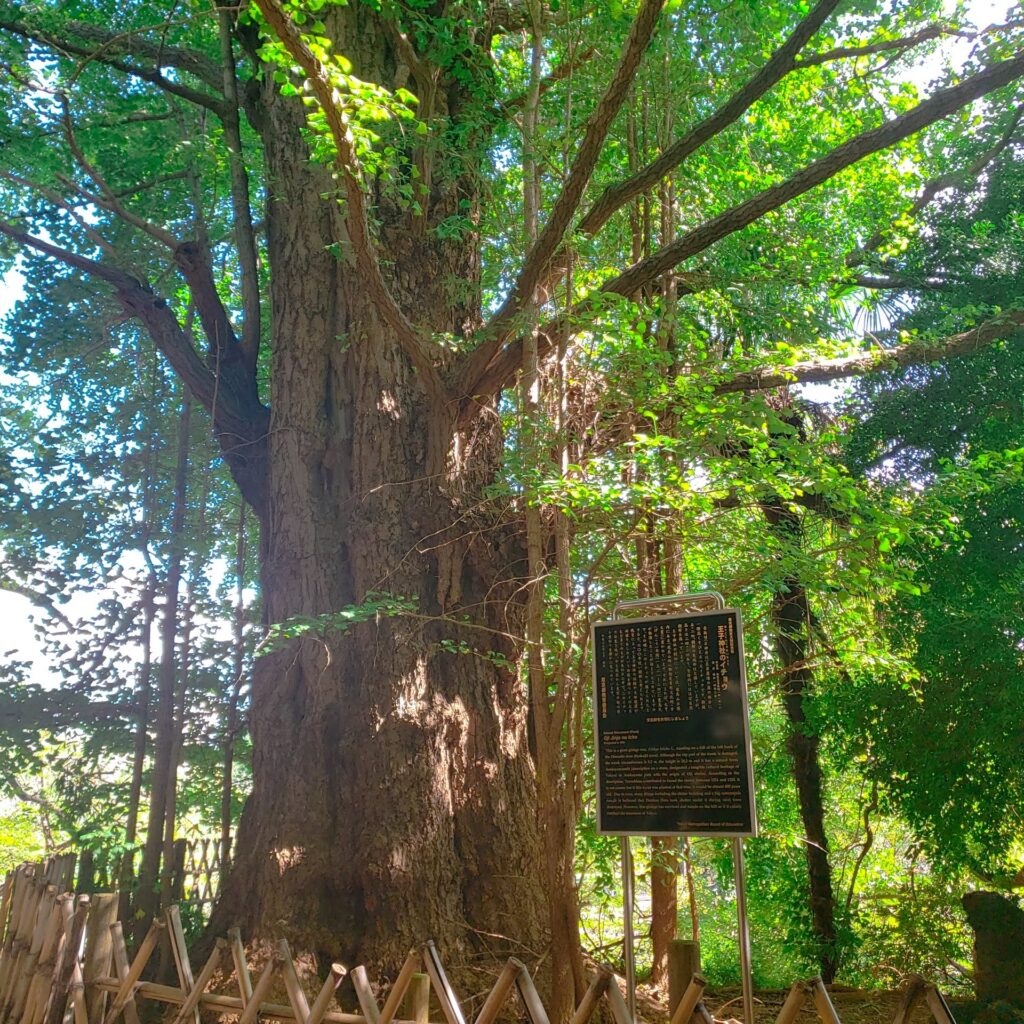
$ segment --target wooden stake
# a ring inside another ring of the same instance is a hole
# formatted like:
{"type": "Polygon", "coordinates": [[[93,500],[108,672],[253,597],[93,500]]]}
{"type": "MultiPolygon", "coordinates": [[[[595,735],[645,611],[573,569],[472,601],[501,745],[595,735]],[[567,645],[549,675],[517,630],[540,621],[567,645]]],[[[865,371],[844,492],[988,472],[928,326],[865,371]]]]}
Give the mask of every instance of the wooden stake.
{"type": "Polygon", "coordinates": [[[612,981],[612,973],[605,968],[600,968],[589,985],[580,1004],[572,1016],[570,1024],[587,1024],[594,1012],[601,998],[606,992],[612,981]]]}
{"type": "Polygon", "coordinates": [[[414,950],[409,953],[386,999],[380,1014],[380,1024],[391,1024],[414,975],[423,962],[419,952],[414,950]]]}
{"type": "Polygon", "coordinates": [[[934,984],[929,983],[925,989],[925,997],[937,1024],[956,1024],[955,1018],[941,993],[934,984]]]}
{"type": "Polygon", "coordinates": [[[492,1024],[515,982],[519,967],[519,962],[513,959],[509,959],[500,972],[496,981],[479,1012],[474,1024],[492,1024]]]}
{"type": "Polygon", "coordinates": [[[792,985],[776,1020],[776,1024],[793,1024],[806,999],[808,992],[808,987],[805,982],[797,981],[792,985]]]}
{"type": "Polygon", "coordinates": [[[253,992],[253,985],[246,959],[245,951],[239,929],[236,927],[229,929],[228,934],[237,983],[241,997],[243,1008],[251,1000],[253,992]]]}
{"type": "Polygon", "coordinates": [[[268,962],[253,989],[252,994],[238,1020],[238,1024],[254,1024],[260,1011],[260,1006],[264,998],[269,991],[274,979],[280,968],[281,963],[276,952],[268,962]]]}
{"type": "Polygon", "coordinates": [[[824,1024],[842,1024],[831,1000],[826,987],[819,976],[809,981],[818,1015],[824,1024]]]}
{"type": "Polygon", "coordinates": [[[291,951],[287,940],[281,939],[278,944],[282,975],[290,1003],[293,1007],[298,1024],[308,1024],[308,1020],[310,1011],[307,997],[298,977],[291,951]]]}
{"type": "MultiPolygon", "coordinates": [[[[134,988],[166,928],[164,921],[155,920],[151,925],[138,950],[134,959],[121,978],[121,984],[104,1019],[103,1024],[114,1024],[118,1016],[131,1004],[134,1020],[130,1020],[129,1013],[125,1013],[127,1024],[139,1024],[137,1012],[134,1006],[134,988]]],[[[123,936],[120,936],[120,949],[118,942],[119,935],[115,934],[115,961],[120,975],[122,962],[126,964],[123,936]],[[124,954],[125,960],[120,962],[120,954],[124,954]]],[[[120,932],[120,922],[117,928],[120,932]]]]}
{"type": "Polygon", "coordinates": [[[320,1024],[328,1009],[335,992],[347,973],[347,969],[343,965],[332,962],[328,976],[309,1011],[308,1024],[320,1024]]]}
{"type": "Polygon", "coordinates": [[[691,977],[690,982],[683,994],[671,1018],[670,1024],[688,1024],[698,1003],[702,998],[706,982],[702,976],[696,974],[691,977]]]}
{"type": "Polygon", "coordinates": [[[350,977],[354,987],[361,1010],[368,1024],[379,1024],[380,1012],[364,965],[359,965],[352,970],[350,977]]]}
{"type": "Polygon", "coordinates": [[[110,973],[113,949],[110,927],[116,918],[118,906],[118,894],[108,893],[94,897],[86,927],[85,955],[83,978],[88,1015],[88,1024],[101,1024],[104,1016],[107,997],[105,993],[93,987],[96,981],[110,973]]]}
{"type": "Polygon", "coordinates": [[[457,999],[444,971],[435,944],[429,939],[423,948],[423,958],[427,973],[430,978],[432,985],[448,1024],[465,1024],[465,1019],[457,999]]]}
{"type": "Polygon", "coordinates": [[[188,996],[174,1019],[173,1024],[184,1024],[191,1015],[195,1020],[199,1020],[198,1009],[200,999],[213,975],[219,966],[228,946],[227,941],[221,938],[216,940],[214,949],[192,985],[188,996]]]}
{"type": "Polygon", "coordinates": [[[516,986],[529,1018],[532,1024],[549,1024],[548,1016],[534,984],[533,980],[525,965],[513,959],[509,962],[518,965],[518,972],[516,978],[516,986]]]}

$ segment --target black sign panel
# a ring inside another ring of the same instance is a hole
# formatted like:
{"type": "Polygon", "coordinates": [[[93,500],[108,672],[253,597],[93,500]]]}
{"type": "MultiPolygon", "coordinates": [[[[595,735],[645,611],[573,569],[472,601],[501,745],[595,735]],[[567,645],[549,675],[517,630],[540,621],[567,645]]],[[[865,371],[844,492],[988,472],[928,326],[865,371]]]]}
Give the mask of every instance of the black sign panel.
{"type": "Polygon", "coordinates": [[[598,833],[614,835],[684,835],[753,836],[756,828],[741,619],[738,609],[596,623],[593,628],[595,741],[598,782],[598,833]]]}

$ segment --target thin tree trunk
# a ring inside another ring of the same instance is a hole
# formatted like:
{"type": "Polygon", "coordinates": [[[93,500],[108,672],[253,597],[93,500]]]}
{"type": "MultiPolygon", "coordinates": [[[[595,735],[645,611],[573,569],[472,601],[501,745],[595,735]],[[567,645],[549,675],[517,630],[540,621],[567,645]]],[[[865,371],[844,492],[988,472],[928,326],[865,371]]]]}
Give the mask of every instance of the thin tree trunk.
{"type": "Polygon", "coordinates": [[[233,767],[239,720],[239,704],[245,666],[245,650],[244,637],[245,615],[244,590],[246,559],[246,523],[247,507],[243,501],[239,508],[235,553],[235,603],[233,621],[232,652],[232,676],[223,743],[223,767],[220,818],[221,877],[219,886],[223,886],[230,869],[231,849],[233,767]]]}
{"type": "Polygon", "coordinates": [[[143,490],[140,548],[147,566],[147,574],[141,601],[142,623],[140,630],[141,657],[135,697],[136,713],[136,727],[133,745],[132,771],[126,815],[125,850],[118,868],[119,920],[129,920],[134,878],[134,848],[136,840],[147,746],[151,696],[152,656],[152,628],[156,613],[156,596],[159,583],[157,571],[150,548],[153,529],[153,446],[151,437],[146,444],[147,460],[143,490]]]}
{"type": "MultiPolygon", "coordinates": [[[[811,612],[806,588],[796,571],[785,575],[781,589],[772,596],[771,614],[775,630],[775,645],[783,670],[781,686],[782,701],[789,725],[787,741],[805,836],[805,850],[808,869],[809,899],[813,932],[818,944],[822,979],[829,983],[834,980],[839,963],[835,919],[835,902],[824,817],[823,778],[820,762],[818,736],[811,732],[807,720],[805,704],[813,689],[814,677],[808,663],[811,612]]],[[[762,506],[767,521],[778,539],[792,550],[799,550],[801,534],[799,517],[778,501],[762,506]]]]}
{"type": "Polygon", "coordinates": [[[158,886],[167,802],[167,791],[172,779],[175,739],[176,649],[186,507],[191,399],[184,396],[178,422],[174,499],[168,542],[168,564],[164,587],[164,610],[161,635],[161,658],[158,679],[158,700],[156,712],[153,762],[146,839],[139,874],[135,940],[140,941],[160,906],[158,886]]]}

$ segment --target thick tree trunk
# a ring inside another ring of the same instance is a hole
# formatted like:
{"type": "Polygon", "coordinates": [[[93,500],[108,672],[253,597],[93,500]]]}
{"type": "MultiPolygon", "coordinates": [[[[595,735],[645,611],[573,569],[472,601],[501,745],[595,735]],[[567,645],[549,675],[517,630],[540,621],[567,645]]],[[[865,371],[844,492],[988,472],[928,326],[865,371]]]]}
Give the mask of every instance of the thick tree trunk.
{"type": "MultiPolygon", "coordinates": [[[[269,504],[263,512],[262,591],[268,622],[335,615],[380,593],[416,603],[415,614],[386,615],[303,638],[257,659],[252,689],[253,791],[242,816],[235,862],[211,930],[238,923],[249,936],[287,935],[299,947],[383,971],[396,969],[413,945],[433,937],[447,959],[481,949],[545,950],[543,880],[523,698],[515,672],[504,665],[515,658],[524,615],[516,594],[526,566],[516,532],[504,526],[480,492],[495,479],[502,443],[491,416],[476,436],[453,440],[453,409],[437,405],[382,324],[344,253],[346,237],[327,171],[310,162],[300,131],[303,108],[266,85],[263,133],[270,190],[266,231],[272,272],[272,373],[269,504]]],[[[380,199],[381,240],[395,295],[420,323],[457,335],[480,316],[476,240],[449,242],[389,225],[386,200],[380,199]]],[[[335,34],[359,30],[342,49],[350,56],[390,51],[386,34],[366,7],[335,12],[335,34]]],[[[433,196],[435,218],[458,211],[459,189],[433,196]]]]}
{"type": "MultiPolygon", "coordinates": [[[[783,705],[790,727],[787,744],[791,758],[801,817],[805,833],[805,850],[808,868],[809,898],[813,931],[818,944],[822,979],[831,984],[839,968],[834,899],[828,841],[825,829],[822,769],[820,765],[818,736],[809,730],[804,702],[813,688],[813,673],[808,664],[808,638],[811,615],[807,592],[798,574],[788,574],[783,582],[784,588],[772,596],[772,617],[776,632],[775,644],[784,671],[781,688],[783,705]]],[[[799,520],[780,503],[763,506],[766,518],[775,533],[787,543],[799,543],[799,520]]]]}

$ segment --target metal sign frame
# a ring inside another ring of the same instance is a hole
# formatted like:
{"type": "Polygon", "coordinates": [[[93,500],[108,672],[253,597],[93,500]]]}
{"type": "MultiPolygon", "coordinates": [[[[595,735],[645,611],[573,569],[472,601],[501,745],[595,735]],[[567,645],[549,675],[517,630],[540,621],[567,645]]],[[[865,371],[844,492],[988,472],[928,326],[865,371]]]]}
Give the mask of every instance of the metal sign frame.
{"type": "MultiPolygon", "coordinates": [[[[737,636],[745,746],[747,757],[748,792],[752,832],[653,832],[599,831],[599,834],[620,836],[623,889],[624,949],[628,1011],[631,1021],[636,1021],[636,978],[633,922],[634,912],[634,871],[630,840],[632,835],[666,837],[690,836],[731,839],[737,898],[737,911],[742,983],[742,997],[745,1024],[754,1023],[754,1007],[749,926],[747,910],[743,846],[743,839],[757,834],[756,802],[754,796],[753,765],[742,629],[737,629],[737,636]]],[[[691,614],[700,614],[699,604],[710,602],[712,612],[736,612],[740,626],[743,622],[738,609],[727,607],[724,597],[716,591],[699,592],[646,598],[618,603],[614,608],[611,621],[627,621],[619,612],[623,609],[663,606],[669,608],[692,607],[691,614]]],[[[590,628],[594,667],[593,705],[595,717],[600,706],[597,676],[595,630],[598,622],[590,628]]],[[[598,816],[600,812],[600,754],[597,729],[595,725],[594,740],[598,816]]],[[[669,617],[670,612],[663,615],[627,620],[638,622],[653,621],[669,617]]]]}
{"type": "MultiPolygon", "coordinates": [[[[595,780],[597,803],[597,834],[608,836],[631,836],[721,838],[751,838],[757,836],[758,826],[754,788],[752,742],[749,721],[749,707],[742,628],[742,617],[739,609],[726,606],[720,595],[714,594],[720,605],[706,612],[737,615],[737,652],[739,668],[739,685],[742,709],[743,748],[746,758],[747,808],[750,818],[750,830],[650,830],[606,829],[601,827],[602,794],[601,789],[601,752],[596,721],[596,709],[600,707],[600,699],[596,652],[596,630],[603,625],[622,622],[640,624],[658,622],[678,615],[666,615],[623,618],[617,614],[621,608],[677,603],[695,596],[706,598],[706,593],[699,595],[681,595],[670,598],[645,599],[637,602],[626,602],[616,605],[612,619],[593,623],[591,627],[591,649],[593,653],[593,706],[595,710],[594,742],[595,764],[595,780]]],[[[697,616],[704,613],[704,609],[689,613],[697,616]]]]}

